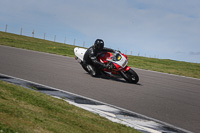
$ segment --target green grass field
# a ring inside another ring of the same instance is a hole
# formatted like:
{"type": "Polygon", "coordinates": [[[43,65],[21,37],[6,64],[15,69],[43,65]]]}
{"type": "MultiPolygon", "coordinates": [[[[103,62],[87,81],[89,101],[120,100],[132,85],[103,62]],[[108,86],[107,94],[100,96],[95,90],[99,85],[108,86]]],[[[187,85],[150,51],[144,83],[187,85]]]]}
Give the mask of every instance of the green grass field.
{"type": "MultiPolygon", "coordinates": [[[[173,74],[191,77],[198,78],[200,78],[200,63],[191,63],[178,61],[166,59],[159,59],[151,58],[136,56],[128,56],[129,60],[129,64],[127,65],[134,67],[143,69],[156,71],[173,74]]],[[[67,56],[74,57],[74,55],[73,50],[75,46],[71,45],[44,40],[25,36],[22,36],[14,34],[2,32],[0,32],[0,45],[5,45],[13,47],[21,48],[26,49],[38,51],[50,53],[67,56]]]]}
{"type": "Polygon", "coordinates": [[[69,104],[63,100],[54,98],[36,91],[31,90],[2,81],[0,81],[0,133],[99,133],[97,132],[106,133],[139,133],[132,128],[119,124],[110,121],[105,118],[101,117],[98,115],[89,112],[69,104]]]}
{"type": "Polygon", "coordinates": [[[200,64],[196,63],[183,62],[179,61],[172,60],[166,59],[160,59],[150,58],[134,56],[128,56],[129,58],[129,65],[134,67],[143,69],[156,71],[166,73],[172,74],[185,76],[189,77],[200,78],[200,64]]]}
{"type": "MultiPolygon", "coordinates": [[[[111,122],[106,119],[94,114],[88,112],[67,103],[62,100],[56,99],[38,92],[30,90],[1,81],[0,82],[0,132],[13,133],[33,133],[40,132],[44,133],[49,132],[59,133],[72,132],[111,132],[137,132],[131,128],[115,123],[111,122]]],[[[129,60],[129,66],[144,69],[157,71],[161,72],[174,74],[197,78],[200,78],[200,64],[194,63],[183,62],[171,60],[150,58],[135,56],[128,56],[129,60]]],[[[14,47],[32,50],[44,52],[66,56],[74,57],[73,50],[75,46],[40,39],[8,33],[0,32],[0,45],[4,45],[14,47]]]]}

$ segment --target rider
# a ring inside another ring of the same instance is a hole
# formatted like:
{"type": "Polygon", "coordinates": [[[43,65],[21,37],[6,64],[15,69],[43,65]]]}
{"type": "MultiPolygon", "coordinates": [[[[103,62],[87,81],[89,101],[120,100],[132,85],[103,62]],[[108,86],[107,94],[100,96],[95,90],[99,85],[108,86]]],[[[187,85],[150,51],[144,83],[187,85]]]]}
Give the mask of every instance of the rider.
{"type": "Polygon", "coordinates": [[[111,69],[109,64],[105,65],[107,64],[102,63],[97,60],[97,56],[102,52],[115,52],[115,50],[109,48],[105,48],[104,45],[104,41],[101,39],[97,39],[94,43],[94,45],[87,49],[87,50],[83,58],[83,62],[81,63],[84,69],[88,72],[89,72],[90,75],[94,77],[98,75],[99,73],[98,68],[99,70],[104,68],[111,69]],[[98,66],[100,67],[95,67],[98,66]]]}

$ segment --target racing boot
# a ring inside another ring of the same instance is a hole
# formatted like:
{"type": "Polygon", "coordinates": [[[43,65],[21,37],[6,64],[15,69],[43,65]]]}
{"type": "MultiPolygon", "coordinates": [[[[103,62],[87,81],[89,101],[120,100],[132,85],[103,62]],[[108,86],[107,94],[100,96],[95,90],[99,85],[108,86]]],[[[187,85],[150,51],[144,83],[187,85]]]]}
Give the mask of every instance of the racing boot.
{"type": "Polygon", "coordinates": [[[97,73],[95,67],[91,65],[87,65],[87,67],[88,71],[91,76],[96,77],[97,75],[97,73]]]}

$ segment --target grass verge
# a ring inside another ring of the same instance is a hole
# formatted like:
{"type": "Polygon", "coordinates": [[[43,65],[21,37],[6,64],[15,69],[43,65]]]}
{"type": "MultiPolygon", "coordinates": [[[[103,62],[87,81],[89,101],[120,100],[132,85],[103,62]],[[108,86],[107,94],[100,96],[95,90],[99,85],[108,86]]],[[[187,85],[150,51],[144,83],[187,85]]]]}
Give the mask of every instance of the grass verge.
{"type": "MultiPolygon", "coordinates": [[[[173,74],[191,77],[198,78],[200,79],[200,63],[191,63],[178,61],[166,59],[159,59],[151,58],[136,56],[128,56],[129,60],[129,64],[127,65],[134,67],[143,69],[156,71],[173,74]]],[[[71,45],[66,45],[66,44],[49,41],[41,39],[34,38],[25,36],[22,36],[14,34],[2,32],[0,32],[0,45],[5,45],[14,47],[21,48],[38,51],[43,52],[51,53],[61,55],[67,56],[74,57],[74,55],[73,50],[75,46],[71,45]]]]}
{"type": "Polygon", "coordinates": [[[156,71],[166,73],[178,75],[190,77],[199,78],[200,80],[200,64],[198,63],[194,63],[184,62],[167,59],[162,59],[150,58],[144,57],[132,56],[128,56],[129,60],[129,64],[130,66],[143,69],[156,71]]]}
{"type": "Polygon", "coordinates": [[[114,133],[128,132],[139,133],[135,129],[120,124],[114,123],[100,116],[81,109],[69,104],[63,100],[54,98],[36,91],[31,90],[2,81],[0,81],[0,132],[11,133],[41,133],[39,132],[46,133],[75,133],[73,132],[80,133],[84,132],[89,133],[98,132],[107,133],[105,132],[114,133]]]}

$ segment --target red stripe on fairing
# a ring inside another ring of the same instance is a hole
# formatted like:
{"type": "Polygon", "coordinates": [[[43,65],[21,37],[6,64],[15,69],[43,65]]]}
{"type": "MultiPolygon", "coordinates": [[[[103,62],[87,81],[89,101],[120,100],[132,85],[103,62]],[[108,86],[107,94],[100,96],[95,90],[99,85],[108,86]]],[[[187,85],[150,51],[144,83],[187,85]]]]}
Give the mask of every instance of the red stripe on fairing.
{"type": "Polygon", "coordinates": [[[126,71],[128,71],[130,68],[131,67],[127,66],[123,69],[126,71]]]}

